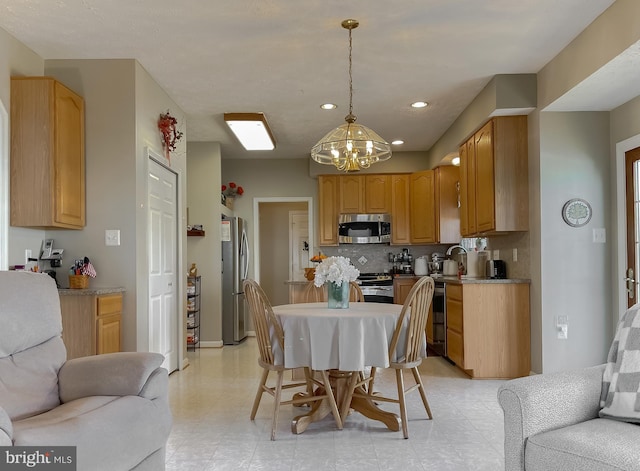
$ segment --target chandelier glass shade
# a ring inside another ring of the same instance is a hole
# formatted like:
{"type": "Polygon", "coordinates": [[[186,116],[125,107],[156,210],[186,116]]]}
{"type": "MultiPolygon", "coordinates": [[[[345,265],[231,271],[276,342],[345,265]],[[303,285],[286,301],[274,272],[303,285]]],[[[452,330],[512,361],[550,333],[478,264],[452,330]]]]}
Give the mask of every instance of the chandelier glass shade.
{"type": "Polygon", "coordinates": [[[377,133],[365,126],[355,123],[357,117],[353,114],[352,55],[352,30],[359,25],[358,20],[348,19],[342,22],[342,27],[349,30],[349,113],[345,118],[346,123],[339,126],[325,135],[321,140],[312,147],[311,152],[312,159],[320,164],[334,165],[338,170],[350,172],[368,168],[374,163],[387,160],[391,157],[392,153],[390,144],[380,137],[377,133]]]}
{"type": "Polygon", "coordinates": [[[319,163],[334,165],[339,171],[356,171],[362,169],[369,168],[371,164],[389,159],[392,155],[390,145],[375,132],[367,127],[359,124],[346,122],[328,133],[311,149],[312,159],[319,163]]]}

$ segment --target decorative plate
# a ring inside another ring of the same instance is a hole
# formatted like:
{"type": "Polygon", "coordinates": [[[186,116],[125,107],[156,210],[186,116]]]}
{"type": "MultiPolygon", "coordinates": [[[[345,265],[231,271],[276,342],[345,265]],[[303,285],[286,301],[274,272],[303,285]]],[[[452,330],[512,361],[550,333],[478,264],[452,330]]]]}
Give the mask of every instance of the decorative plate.
{"type": "Polygon", "coordinates": [[[578,198],[569,200],[565,203],[562,209],[562,215],[563,219],[569,226],[576,227],[581,227],[585,225],[590,221],[592,214],[592,209],[590,205],[586,200],[578,198]]]}

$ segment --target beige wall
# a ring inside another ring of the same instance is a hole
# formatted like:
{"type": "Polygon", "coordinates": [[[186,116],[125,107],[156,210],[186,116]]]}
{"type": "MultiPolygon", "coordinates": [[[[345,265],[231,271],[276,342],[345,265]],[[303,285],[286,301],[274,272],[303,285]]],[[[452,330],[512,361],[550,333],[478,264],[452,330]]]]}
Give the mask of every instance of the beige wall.
{"type": "Polygon", "coordinates": [[[201,346],[221,346],[222,333],[221,320],[221,274],[220,201],[221,169],[220,144],[213,142],[189,142],[187,176],[188,183],[187,194],[189,214],[189,224],[201,224],[205,232],[205,237],[188,237],[187,267],[196,262],[201,281],[201,346]]]}
{"type": "MultiPolygon", "coordinates": [[[[89,283],[91,287],[105,287],[120,286],[125,288],[122,333],[123,349],[129,351],[145,351],[149,349],[148,308],[147,197],[148,147],[162,157],[162,146],[157,126],[158,115],[168,109],[184,124],[184,115],[176,105],[135,60],[54,60],[46,62],[46,73],[56,78],[84,97],[86,113],[85,117],[87,224],[82,231],[47,231],[47,237],[56,239],[55,245],[66,250],[59,278],[65,281],[66,265],[79,256],[89,256],[99,275],[89,283]],[[121,246],[105,247],[104,234],[105,229],[119,229],[121,233],[121,246]]],[[[178,149],[172,157],[171,169],[177,173],[180,204],[178,226],[181,230],[185,226],[186,208],[186,135],[179,143],[178,149]]],[[[186,242],[179,236],[178,274],[186,273],[183,261],[186,251],[186,242]]],[[[178,275],[180,297],[178,303],[180,313],[184,312],[182,305],[187,297],[184,276],[178,275]]]]}

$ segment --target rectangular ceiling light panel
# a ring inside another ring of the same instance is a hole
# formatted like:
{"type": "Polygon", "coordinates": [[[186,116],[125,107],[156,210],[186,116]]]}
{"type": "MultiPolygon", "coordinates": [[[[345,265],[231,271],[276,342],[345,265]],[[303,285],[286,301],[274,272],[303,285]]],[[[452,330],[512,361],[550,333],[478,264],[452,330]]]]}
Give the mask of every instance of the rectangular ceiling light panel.
{"type": "Polygon", "coordinates": [[[275,141],[263,113],[225,113],[224,118],[227,124],[246,150],[250,151],[255,150],[273,150],[275,147],[275,141]]]}

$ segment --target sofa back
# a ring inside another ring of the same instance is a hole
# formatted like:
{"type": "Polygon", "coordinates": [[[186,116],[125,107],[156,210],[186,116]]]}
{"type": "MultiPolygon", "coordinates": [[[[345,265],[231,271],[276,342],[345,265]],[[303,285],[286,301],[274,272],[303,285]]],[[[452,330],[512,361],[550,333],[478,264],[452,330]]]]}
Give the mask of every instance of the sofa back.
{"type": "Polygon", "coordinates": [[[12,420],[17,420],[46,411],[60,404],[58,388],[58,372],[66,359],[66,350],[61,337],[62,327],[59,297],[54,279],[45,274],[24,272],[0,271],[0,405],[7,413],[12,420]]]}

